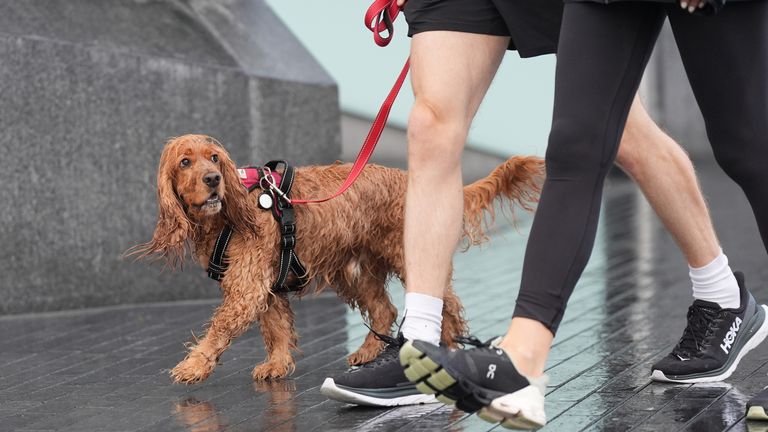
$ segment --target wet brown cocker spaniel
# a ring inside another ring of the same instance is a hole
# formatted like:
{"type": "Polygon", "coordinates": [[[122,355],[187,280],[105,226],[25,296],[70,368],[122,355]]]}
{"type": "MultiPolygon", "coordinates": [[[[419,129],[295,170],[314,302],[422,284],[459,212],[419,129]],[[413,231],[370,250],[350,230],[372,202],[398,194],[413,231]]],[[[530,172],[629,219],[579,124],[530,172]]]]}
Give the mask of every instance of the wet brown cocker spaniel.
{"type": "MultiPolygon", "coordinates": [[[[258,193],[249,194],[241,184],[235,165],[223,147],[214,139],[201,135],[187,135],[169,140],[162,153],[157,179],[158,219],[152,240],[134,249],[141,257],[156,256],[164,259],[173,267],[183,260],[189,250],[205,269],[218,235],[227,223],[235,229],[227,251],[229,265],[221,284],[223,300],[211,319],[205,335],[191,347],[187,357],[170,372],[174,382],[192,383],[204,380],[210,375],[223,351],[254,322],[258,321],[268,355],[266,361],[256,366],[252,374],[255,380],[285,377],[294,370],[295,364],[291,352],[297,350],[298,339],[288,297],[270,292],[276,273],[280,239],[279,228],[271,213],[257,207],[258,193]]],[[[404,280],[403,223],[406,172],[370,164],[362,173],[354,185],[341,197],[322,204],[296,206],[297,254],[307,269],[310,282],[302,294],[330,287],[352,308],[358,308],[373,330],[388,335],[398,314],[386,290],[386,281],[392,275],[404,280]]],[[[487,177],[464,188],[464,234],[468,244],[484,239],[485,212],[492,216],[494,200],[499,199],[528,208],[537,199],[544,163],[538,158],[515,157],[500,165],[487,177]]],[[[351,165],[338,165],[298,167],[292,193],[295,198],[313,198],[331,195],[347,175],[351,165]]],[[[442,340],[448,343],[466,331],[462,305],[449,285],[444,298],[442,340]]],[[[349,364],[361,364],[372,360],[384,346],[369,332],[360,348],[348,357],[349,364]]]]}

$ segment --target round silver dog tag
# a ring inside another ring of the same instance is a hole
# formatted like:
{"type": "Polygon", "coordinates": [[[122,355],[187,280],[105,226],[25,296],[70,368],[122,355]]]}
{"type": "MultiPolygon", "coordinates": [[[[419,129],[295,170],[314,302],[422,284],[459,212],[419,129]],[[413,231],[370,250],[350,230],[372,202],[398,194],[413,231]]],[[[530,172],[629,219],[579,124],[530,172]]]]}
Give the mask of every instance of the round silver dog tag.
{"type": "Polygon", "coordinates": [[[258,204],[260,208],[265,209],[270,209],[273,205],[273,199],[271,195],[268,193],[264,192],[259,195],[258,200],[258,204]]]}

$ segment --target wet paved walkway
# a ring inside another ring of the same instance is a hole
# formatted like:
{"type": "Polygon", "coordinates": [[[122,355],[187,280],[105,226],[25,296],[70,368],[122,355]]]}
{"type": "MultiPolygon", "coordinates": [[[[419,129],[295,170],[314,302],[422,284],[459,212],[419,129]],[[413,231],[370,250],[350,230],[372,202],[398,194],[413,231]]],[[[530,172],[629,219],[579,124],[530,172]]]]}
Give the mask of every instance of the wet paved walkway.
{"type": "MultiPolygon", "coordinates": [[[[199,332],[217,302],[183,302],[0,318],[0,431],[60,430],[65,431],[310,431],[356,430],[373,431],[418,430],[485,431],[493,426],[449,407],[434,405],[394,409],[357,408],[324,399],[317,389],[325,376],[343,371],[346,354],[357,347],[366,332],[358,316],[330,296],[294,301],[302,351],[295,374],[288,380],[252,383],[249,371],[264,358],[264,346],[255,328],[236,341],[221,358],[222,363],[205,383],[188,387],[169,383],[168,370],[184,357],[183,342],[191,339],[190,331],[199,332]]],[[[672,385],[649,382],[649,365],[668,351],[680,336],[691,294],[684,261],[632,184],[615,178],[609,186],[597,246],[589,267],[574,294],[554,346],[547,371],[551,378],[546,401],[550,431],[604,430],[671,431],[768,430],[768,425],[748,424],[743,420],[745,400],[768,383],[768,345],[750,353],[727,383],[703,385],[672,385]]],[[[522,217],[516,229],[503,222],[489,245],[456,256],[456,288],[464,303],[474,332],[483,339],[504,331],[514,302],[530,217],[522,217]]],[[[740,192],[711,168],[703,169],[704,183],[726,251],[734,267],[745,270],[757,300],[768,301],[768,266],[752,217],[740,192]]],[[[397,305],[402,303],[402,289],[395,285],[390,290],[397,305]]]]}

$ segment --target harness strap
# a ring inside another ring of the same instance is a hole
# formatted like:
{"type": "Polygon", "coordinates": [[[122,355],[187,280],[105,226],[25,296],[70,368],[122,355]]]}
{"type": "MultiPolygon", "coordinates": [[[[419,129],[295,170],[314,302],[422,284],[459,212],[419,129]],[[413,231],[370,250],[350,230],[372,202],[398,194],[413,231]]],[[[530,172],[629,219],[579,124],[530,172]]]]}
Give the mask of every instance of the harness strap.
{"type": "Polygon", "coordinates": [[[224,261],[226,250],[233,231],[231,226],[227,225],[221,232],[218,237],[212,254],[209,263],[207,271],[209,277],[217,281],[221,281],[225,271],[228,266],[224,261]]]}
{"type": "MultiPolygon", "coordinates": [[[[278,267],[278,276],[272,288],[272,292],[299,291],[306,283],[306,276],[307,272],[295,253],[296,237],[296,226],[294,210],[292,204],[293,200],[287,201],[278,196],[275,200],[275,204],[272,208],[273,215],[280,225],[280,259],[278,267]],[[296,278],[290,284],[286,284],[287,278],[292,271],[296,278]]],[[[282,181],[278,187],[285,196],[289,195],[295,176],[295,169],[283,160],[269,161],[265,166],[274,172],[279,172],[278,167],[283,166],[282,181]]]]}
{"type": "MultiPolygon", "coordinates": [[[[280,256],[277,279],[271,288],[272,292],[281,293],[300,291],[307,283],[306,279],[307,271],[295,253],[296,239],[296,227],[294,209],[290,202],[277,195],[273,194],[275,204],[272,208],[273,217],[278,221],[280,228],[280,256]],[[290,283],[286,283],[291,271],[295,277],[290,283]]],[[[207,268],[208,276],[217,281],[221,281],[228,266],[224,261],[226,257],[226,250],[233,231],[232,226],[226,225],[218,237],[207,268]]],[[[264,167],[269,169],[279,181],[278,187],[285,197],[289,197],[295,176],[295,169],[284,161],[269,161],[264,167]],[[283,171],[279,175],[278,166],[283,165],[283,171]]],[[[259,186],[260,182],[258,181],[246,187],[250,193],[259,186]]],[[[259,176],[259,180],[265,175],[265,171],[255,167],[249,167],[246,169],[257,169],[259,176]]]]}
{"type": "Polygon", "coordinates": [[[296,232],[293,208],[284,208],[279,219],[281,235],[280,246],[280,258],[278,268],[278,275],[272,287],[272,292],[293,291],[299,291],[306,283],[306,270],[299,260],[295,252],[296,239],[295,234],[296,232]],[[296,278],[291,283],[286,284],[287,278],[292,271],[296,278]]]}

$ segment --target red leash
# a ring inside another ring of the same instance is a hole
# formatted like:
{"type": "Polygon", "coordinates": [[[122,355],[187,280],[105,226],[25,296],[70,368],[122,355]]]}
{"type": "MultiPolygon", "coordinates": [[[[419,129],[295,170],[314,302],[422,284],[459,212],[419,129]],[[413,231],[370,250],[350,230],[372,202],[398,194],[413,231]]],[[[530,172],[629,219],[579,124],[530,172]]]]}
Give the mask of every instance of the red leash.
{"type": "MultiPolygon", "coordinates": [[[[292,204],[321,203],[337,197],[342,194],[353,184],[365,167],[374,151],[384,129],[393,104],[409,71],[409,59],[407,59],[395,83],[381,107],[373,122],[368,134],[348,176],[344,182],[334,194],[322,199],[291,199],[292,204]]],[[[393,22],[400,11],[396,0],[376,0],[369,8],[365,16],[365,26],[373,32],[374,40],[376,44],[383,47],[389,44],[393,35],[393,22]],[[387,31],[387,36],[382,36],[383,31],[387,31]]]]}
{"type": "Polygon", "coordinates": [[[375,0],[373,4],[370,6],[365,15],[365,26],[373,32],[374,40],[377,45],[383,47],[388,45],[392,38],[394,30],[393,23],[400,11],[399,7],[396,0],[375,0]],[[385,29],[388,33],[387,37],[380,36],[385,29]]]}

